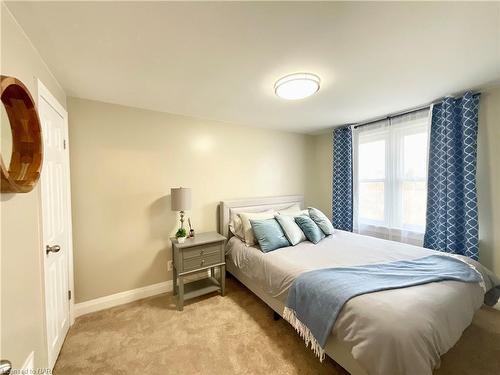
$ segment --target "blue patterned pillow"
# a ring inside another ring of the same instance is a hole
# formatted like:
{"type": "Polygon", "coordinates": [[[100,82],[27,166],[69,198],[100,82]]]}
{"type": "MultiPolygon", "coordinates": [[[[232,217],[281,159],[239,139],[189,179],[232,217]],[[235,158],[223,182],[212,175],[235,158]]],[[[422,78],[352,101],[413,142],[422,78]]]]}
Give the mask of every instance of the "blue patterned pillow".
{"type": "Polygon", "coordinates": [[[251,225],[254,232],[254,235],[258,242],[262,251],[266,253],[275,250],[279,248],[284,247],[291,246],[285,235],[281,227],[275,218],[271,219],[259,220],[250,220],[251,225]]]}
{"type": "Polygon", "coordinates": [[[306,236],[308,240],[316,244],[322,240],[326,236],[323,232],[318,226],[310,217],[303,215],[295,217],[295,221],[302,230],[306,236]]]}

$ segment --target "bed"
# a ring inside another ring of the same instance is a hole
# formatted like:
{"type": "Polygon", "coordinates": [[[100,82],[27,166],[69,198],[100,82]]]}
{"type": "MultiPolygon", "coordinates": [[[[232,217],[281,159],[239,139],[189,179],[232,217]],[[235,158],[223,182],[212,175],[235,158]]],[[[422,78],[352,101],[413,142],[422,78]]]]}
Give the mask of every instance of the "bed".
{"type": "MultiPolygon", "coordinates": [[[[468,264],[480,272],[484,283],[467,284],[455,281],[446,281],[361,295],[347,302],[339,315],[325,348],[325,353],[353,375],[382,374],[429,374],[440,365],[440,356],[445,353],[454,345],[471,322],[476,311],[482,306],[485,292],[498,284],[494,276],[477,262],[467,259],[468,264]]],[[[281,210],[296,204],[303,206],[303,196],[276,197],[223,201],[220,206],[220,233],[229,238],[226,250],[226,270],[279,314],[283,315],[288,289],[298,275],[304,272],[321,268],[358,265],[420,258],[437,252],[415,246],[339,231],[315,245],[307,241],[264,254],[256,247],[249,247],[229,232],[229,222],[232,216],[242,212],[256,212],[271,209],[281,210]]]]}

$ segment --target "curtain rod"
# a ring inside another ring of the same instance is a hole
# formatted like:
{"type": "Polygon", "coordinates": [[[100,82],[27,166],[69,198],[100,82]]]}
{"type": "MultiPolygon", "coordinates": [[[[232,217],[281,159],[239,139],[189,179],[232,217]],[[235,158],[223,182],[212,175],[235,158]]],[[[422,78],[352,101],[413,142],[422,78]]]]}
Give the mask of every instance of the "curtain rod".
{"type": "Polygon", "coordinates": [[[355,130],[356,128],[371,124],[382,120],[389,119],[401,116],[419,111],[430,107],[433,103],[429,104],[428,104],[398,112],[383,116],[382,116],[361,122],[354,125],[355,130]]]}
{"type": "MultiPolygon", "coordinates": [[[[386,115],[385,116],[381,116],[360,122],[353,125],[354,129],[377,122],[382,120],[389,119],[397,117],[416,112],[429,108],[433,105],[441,103],[443,100],[443,98],[436,100],[427,104],[414,107],[401,111],[386,115]]],[[[473,92],[473,96],[480,95],[480,92],[473,92]]]]}

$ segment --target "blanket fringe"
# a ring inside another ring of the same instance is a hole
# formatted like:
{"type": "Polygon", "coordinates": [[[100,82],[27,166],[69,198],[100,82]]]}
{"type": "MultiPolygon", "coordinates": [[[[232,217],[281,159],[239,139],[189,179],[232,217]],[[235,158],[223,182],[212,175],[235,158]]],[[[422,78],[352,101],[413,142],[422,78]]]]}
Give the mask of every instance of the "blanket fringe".
{"type": "Polygon", "coordinates": [[[312,333],[306,325],[305,325],[297,318],[295,310],[285,306],[283,316],[283,318],[291,324],[305,342],[307,348],[311,343],[311,349],[319,359],[322,363],[326,355],[325,354],[324,350],[320,345],[312,333]]]}

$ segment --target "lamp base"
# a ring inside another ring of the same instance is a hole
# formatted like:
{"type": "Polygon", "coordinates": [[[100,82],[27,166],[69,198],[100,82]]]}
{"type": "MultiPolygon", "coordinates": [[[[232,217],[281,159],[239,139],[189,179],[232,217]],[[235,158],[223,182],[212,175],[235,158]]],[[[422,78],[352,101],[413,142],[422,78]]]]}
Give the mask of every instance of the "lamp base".
{"type": "Polygon", "coordinates": [[[184,211],[180,211],[180,216],[181,228],[184,228],[184,211]]]}

